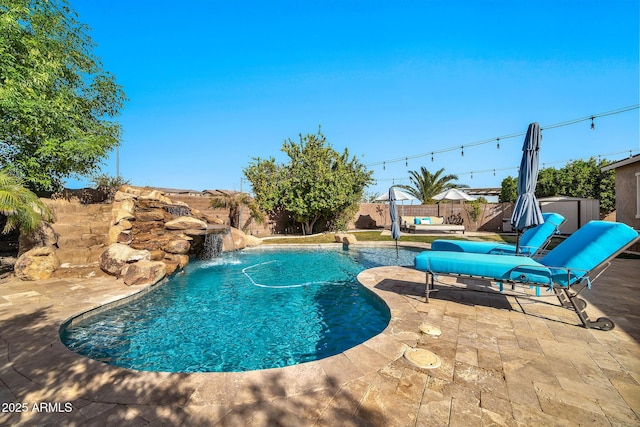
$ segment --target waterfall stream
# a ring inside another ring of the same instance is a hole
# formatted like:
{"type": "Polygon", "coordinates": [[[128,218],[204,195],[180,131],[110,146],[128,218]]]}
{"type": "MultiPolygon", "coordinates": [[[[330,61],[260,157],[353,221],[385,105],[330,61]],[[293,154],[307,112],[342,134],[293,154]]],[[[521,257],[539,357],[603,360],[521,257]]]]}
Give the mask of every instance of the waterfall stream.
{"type": "Polygon", "coordinates": [[[214,233],[205,235],[203,247],[197,257],[203,260],[209,260],[218,257],[222,251],[223,240],[222,239],[223,234],[214,233]]]}

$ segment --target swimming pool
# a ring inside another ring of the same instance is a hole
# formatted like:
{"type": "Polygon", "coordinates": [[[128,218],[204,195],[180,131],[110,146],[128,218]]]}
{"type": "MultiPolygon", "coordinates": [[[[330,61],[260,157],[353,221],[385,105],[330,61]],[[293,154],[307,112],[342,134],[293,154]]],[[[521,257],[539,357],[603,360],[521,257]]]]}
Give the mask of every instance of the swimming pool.
{"type": "Polygon", "coordinates": [[[364,269],[384,265],[412,265],[416,252],[408,249],[401,249],[397,258],[393,248],[352,248],[345,250],[322,247],[318,248],[276,249],[270,248],[227,253],[212,261],[199,261],[188,264],[184,275],[179,274],[154,290],[126,304],[105,311],[61,329],[61,338],[67,347],[80,354],[112,365],[147,371],[182,372],[224,372],[253,370],[286,366],[324,358],[344,351],[380,333],[390,321],[390,311],[381,299],[357,283],[355,276],[364,269]]]}

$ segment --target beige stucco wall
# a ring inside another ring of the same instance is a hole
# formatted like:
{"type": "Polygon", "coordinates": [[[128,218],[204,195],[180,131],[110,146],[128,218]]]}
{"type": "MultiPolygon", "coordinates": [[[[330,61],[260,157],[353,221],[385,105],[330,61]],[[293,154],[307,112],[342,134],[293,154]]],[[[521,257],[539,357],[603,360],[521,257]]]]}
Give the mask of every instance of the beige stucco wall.
{"type": "Polygon", "coordinates": [[[639,195],[638,182],[638,178],[636,174],[640,173],[640,162],[636,162],[631,164],[620,167],[616,169],[616,218],[618,222],[624,223],[637,229],[640,229],[640,218],[638,218],[638,199],[639,195]]]}

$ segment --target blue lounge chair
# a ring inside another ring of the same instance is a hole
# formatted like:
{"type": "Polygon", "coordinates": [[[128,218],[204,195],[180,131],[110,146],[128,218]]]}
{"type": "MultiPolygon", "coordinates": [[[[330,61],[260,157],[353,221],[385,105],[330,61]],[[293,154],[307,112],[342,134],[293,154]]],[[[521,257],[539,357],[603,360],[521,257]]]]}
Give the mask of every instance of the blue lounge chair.
{"type": "Polygon", "coordinates": [[[547,288],[555,293],[563,307],[574,309],[585,327],[609,330],[615,326],[608,318],[600,318],[596,321],[590,321],[585,311],[586,302],[577,297],[583,290],[591,286],[591,282],[601,275],[615,257],[639,238],[638,232],[623,223],[599,221],[591,221],[570,236],[538,261],[531,258],[521,256],[449,252],[443,251],[424,251],[415,258],[415,268],[426,272],[426,299],[428,303],[430,292],[434,291],[434,276],[439,275],[466,276],[496,281],[502,290],[503,283],[517,284],[547,288]]]}
{"type": "MultiPolygon", "coordinates": [[[[543,213],[544,223],[526,230],[520,238],[520,246],[517,254],[534,257],[547,246],[554,234],[558,233],[559,227],[565,222],[565,218],[561,215],[556,213],[543,213]]],[[[446,251],[485,254],[516,255],[516,245],[510,244],[502,244],[495,242],[481,242],[461,240],[435,240],[431,246],[431,250],[436,251],[446,251]]]]}

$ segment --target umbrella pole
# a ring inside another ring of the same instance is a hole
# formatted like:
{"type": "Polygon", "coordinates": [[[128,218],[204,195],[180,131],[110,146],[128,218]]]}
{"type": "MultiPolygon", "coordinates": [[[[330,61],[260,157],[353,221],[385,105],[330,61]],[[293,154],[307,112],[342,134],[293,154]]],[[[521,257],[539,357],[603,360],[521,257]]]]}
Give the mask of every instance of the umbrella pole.
{"type": "Polygon", "coordinates": [[[516,250],[515,254],[517,255],[519,254],[520,238],[520,230],[517,229],[516,232],[516,250]]]}

